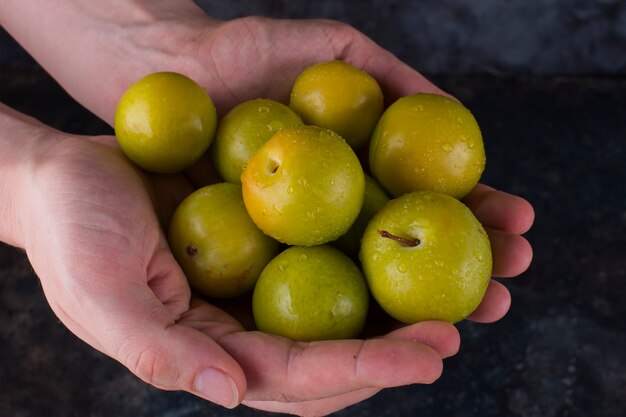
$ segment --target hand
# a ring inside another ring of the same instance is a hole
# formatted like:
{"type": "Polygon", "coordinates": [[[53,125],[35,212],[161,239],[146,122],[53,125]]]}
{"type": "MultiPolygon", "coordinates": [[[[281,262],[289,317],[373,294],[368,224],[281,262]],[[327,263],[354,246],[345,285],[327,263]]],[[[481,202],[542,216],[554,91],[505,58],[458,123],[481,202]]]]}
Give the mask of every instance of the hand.
{"type": "MultiPolygon", "coordinates": [[[[181,21],[170,22],[180,32],[190,29],[182,38],[194,40],[193,47],[184,48],[187,54],[162,63],[167,69],[186,73],[206,88],[222,113],[245,100],[266,96],[286,103],[293,81],[304,68],[316,62],[337,59],[347,61],[375,77],[381,85],[387,101],[392,102],[402,96],[420,92],[447,94],[356,30],[342,23],[323,20],[293,21],[253,17],[220,22],[205,17],[204,33],[192,24],[184,25],[184,19],[192,19],[188,16],[181,21]]],[[[498,277],[515,277],[527,270],[532,258],[532,249],[527,240],[520,235],[529,230],[534,220],[533,207],[522,198],[480,184],[463,200],[475,213],[488,232],[494,254],[493,276],[498,277]]],[[[504,316],[510,305],[510,295],[507,289],[497,281],[492,281],[483,302],[470,319],[481,322],[493,322],[504,316]]],[[[208,182],[201,171],[209,164],[206,160],[190,171],[199,185],[208,182]]],[[[190,11],[198,21],[204,19],[190,11]]]]}
{"type": "MultiPolygon", "coordinates": [[[[528,241],[521,235],[530,229],[534,220],[534,211],[531,205],[524,199],[492,188],[486,185],[478,184],[470,194],[464,199],[464,203],[471,209],[485,228],[490,239],[493,258],[492,277],[511,278],[522,274],[530,265],[532,258],[532,249],[528,241]]],[[[503,284],[492,279],[480,306],[467,318],[474,321],[485,323],[493,322],[503,317],[509,309],[511,302],[510,293],[503,284]]]]}
{"type": "Polygon", "coordinates": [[[192,299],[185,277],[169,251],[154,210],[150,181],[129,163],[119,150],[113,137],[76,137],[45,129],[46,152],[38,158],[31,173],[22,185],[30,201],[24,210],[23,243],[33,267],[40,277],[47,300],[56,314],[71,331],[95,348],[119,361],[145,381],[163,389],[183,389],[227,407],[234,407],[245,397],[249,405],[304,414],[326,413],[373,394],[380,388],[419,382],[430,383],[441,374],[441,359],[455,353],[458,348],[458,334],[453,326],[443,323],[423,323],[398,330],[376,339],[330,342],[298,343],[246,329],[231,316],[199,299],[192,299]]]}

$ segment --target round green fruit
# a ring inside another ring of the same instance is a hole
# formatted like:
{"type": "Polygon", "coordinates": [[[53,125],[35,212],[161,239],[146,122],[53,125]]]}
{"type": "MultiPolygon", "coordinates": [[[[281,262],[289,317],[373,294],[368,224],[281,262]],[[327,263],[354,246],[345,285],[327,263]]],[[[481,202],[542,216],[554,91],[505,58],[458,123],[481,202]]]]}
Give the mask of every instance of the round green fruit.
{"type": "Polygon", "coordinates": [[[333,247],[323,245],[314,247],[291,247],[274,258],[263,271],[255,287],[253,295],[253,314],[258,330],[286,337],[294,340],[305,341],[354,338],[362,331],[367,315],[369,295],[365,281],[360,270],[349,258],[333,247]]]}
{"type": "Polygon", "coordinates": [[[384,207],[389,200],[389,198],[385,192],[375,180],[369,176],[365,174],[365,186],[364,199],[362,207],[357,218],[348,231],[338,239],[331,244],[353,259],[357,259],[361,244],[361,239],[366,228],[369,222],[374,215],[384,207]]]}
{"type": "Polygon", "coordinates": [[[204,89],[194,81],[181,74],[169,72],[158,72],[146,76],[130,86],[119,101],[115,116],[115,133],[122,150],[136,165],[148,171],[159,173],[172,173],[181,171],[195,163],[208,148],[215,134],[217,118],[215,106],[204,89]]]}
{"type": "Polygon", "coordinates": [[[341,136],[355,149],[366,144],[383,110],[383,94],[376,80],[366,73],[345,62],[339,61],[330,61],[314,65],[304,70],[295,81],[290,97],[290,107],[296,111],[306,123],[333,130],[341,136]]]}
{"type": "Polygon", "coordinates": [[[175,211],[169,229],[169,241],[172,252],[183,270],[192,288],[209,297],[225,298],[238,296],[252,289],[262,270],[279,250],[279,243],[264,234],[257,228],[248,215],[244,206],[240,185],[221,183],[207,186],[196,191],[187,197],[175,211]]]}
{"type": "Polygon", "coordinates": [[[422,93],[401,98],[391,105],[382,115],[373,133],[370,145],[370,168],[373,175],[386,190],[394,197],[413,191],[433,191],[447,194],[459,199],[467,195],[479,181],[485,166],[486,157],[481,132],[475,119],[468,109],[458,102],[440,95],[422,93]]]}
{"type": "Polygon", "coordinates": [[[482,300],[490,280],[492,259],[489,239],[483,227],[466,206],[450,196],[431,192],[414,192],[390,201],[370,222],[363,236],[360,258],[371,293],[383,309],[393,317],[406,324],[427,320],[445,320],[453,323],[462,320],[475,310],[482,300]]]}
{"type": "Polygon", "coordinates": [[[243,168],[250,158],[258,149],[262,145],[276,133],[283,128],[297,126],[303,123],[299,116],[292,110],[284,104],[268,99],[256,99],[242,103],[235,107],[220,120],[215,138],[211,148],[211,152],[216,169],[227,182],[241,184],[241,175],[243,168]]]}
{"type": "Polygon", "coordinates": [[[347,231],[359,214],[364,199],[364,173],[356,155],[340,136],[331,131],[312,126],[286,128],[277,133],[256,152],[248,162],[242,174],[243,199],[248,212],[257,226],[267,234],[284,243],[305,246],[319,245],[336,239],[347,231]]]}

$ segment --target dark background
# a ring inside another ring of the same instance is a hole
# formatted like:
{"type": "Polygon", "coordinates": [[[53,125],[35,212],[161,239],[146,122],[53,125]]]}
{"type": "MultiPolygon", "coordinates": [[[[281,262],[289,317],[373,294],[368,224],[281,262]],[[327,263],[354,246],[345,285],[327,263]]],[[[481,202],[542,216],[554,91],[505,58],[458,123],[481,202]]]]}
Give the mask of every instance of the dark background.
{"type": "MultiPolygon", "coordinates": [[[[527,198],[535,207],[537,218],[534,228],[527,234],[536,254],[532,266],[521,278],[503,281],[513,293],[511,313],[496,324],[459,323],[463,344],[458,355],[446,361],[443,377],[431,386],[413,386],[386,390],[374,397],[340,412],[336,416],[613,416],[626,416],[626,154],[626,2],[614,0],[474,1],[470,0],[266,1],[197,1],[216,17],[229,18],[253,14],[288,18],[325,17],[350,23],[424,73],[471,108],[483,130],[488,160],[483,182],[527,198]]],[[[184,393],[163,392],[144,384],[115,362],[91,349],[68,332],[51,312],[25,256],[17,250],[0,244],[0,416],[160,416],[167,417],[267,415],[244,407],[228,411],[184,393]]],[[[0,33],[0,100],[65,131],[77,133],[108,133],[111,129],[74,103],[5,33],[0,33]]]]}

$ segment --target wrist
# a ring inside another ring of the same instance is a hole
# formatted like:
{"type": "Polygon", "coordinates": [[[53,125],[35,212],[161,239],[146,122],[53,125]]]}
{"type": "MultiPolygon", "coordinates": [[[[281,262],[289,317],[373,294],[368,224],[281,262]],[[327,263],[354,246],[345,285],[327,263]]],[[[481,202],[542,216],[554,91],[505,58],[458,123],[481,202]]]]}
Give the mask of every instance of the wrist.
{"type": "Polygon", "coordinates": [[[95,2],[88,0],[49,0],[44,3],[35,0],[0,2],[0,18],[5,28],[59,83],[74,98],[102,119],[112,124],[117,103],[130,84],[146,74],[157,71],[202,72],[198,65],[187,58],[198,38],[199,30],[205,32],[218,22],[209,17],[191,0],[114,0],[110,2],[95,2]]]}
{"type": "Polygon", "coordinates": [[[50,130],[32,119],[5,106],[0,103],[0,168],[0,220],[0,240],[10,245],[25,249],[26,245],[26,229],[30,211],[30,191],[36,168],[46,155],[54,141],[45,137],[46,133],[50,134],[50,130]]]}

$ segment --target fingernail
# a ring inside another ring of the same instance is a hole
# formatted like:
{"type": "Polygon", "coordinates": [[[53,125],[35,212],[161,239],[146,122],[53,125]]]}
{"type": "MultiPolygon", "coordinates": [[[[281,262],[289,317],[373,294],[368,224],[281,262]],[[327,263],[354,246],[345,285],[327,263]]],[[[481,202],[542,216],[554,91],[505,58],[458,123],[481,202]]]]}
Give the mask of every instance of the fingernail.
{"type": "Polygon", "coordinates": [[[239,396],[237,387],[232,378],[231,378],[223,372],[214,368],[207,368],[198,374],[195,381],[194,387],[202,396],[210,401],[225,407],[231,409],[237,406],[239,402],[239,396]]]}

